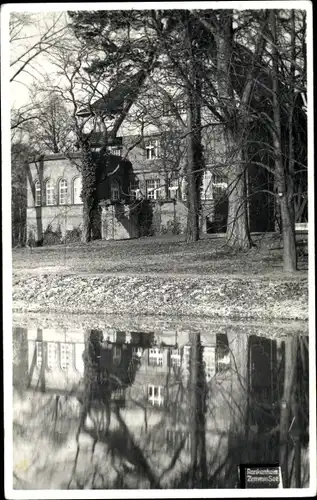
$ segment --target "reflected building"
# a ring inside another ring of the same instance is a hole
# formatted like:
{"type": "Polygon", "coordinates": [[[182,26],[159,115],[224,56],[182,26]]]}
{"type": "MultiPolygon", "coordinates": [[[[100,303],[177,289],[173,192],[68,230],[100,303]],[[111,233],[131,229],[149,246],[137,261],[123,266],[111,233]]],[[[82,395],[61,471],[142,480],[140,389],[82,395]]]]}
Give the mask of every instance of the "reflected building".
{"type": "MultiPolygon", "coordinates": [[[[200,412],[196,427],[203,427],[207,461],[223,458],[230,454],[235,465],[243,461],[268,462],[278,460],[280,407],[283,396],[285,375],[285,340],[243,334],[235,337],[222,333],[208,333],[199,336],[199,342],[193,342],[197,335],[179,331],[160,337],[151,332],[129,332],[105,328],[101,330],[67,330],[15,328],[13,332],[14,359],[13,365],[14,385],[18,386],[22,379],[26,386],[35,390],[60,395],[72,395],[82,402],[84,397],[88,396],[91,409],[98,412],[106,408],[113,410],[113,416],[120,407],[120,414],[137,442],[160,460],[172,459],[174,453],[182,446],[181,464],[185,468],[190,463],[195,433],[195,415],[200,412]],[[200,408],[193,406],[193,393],[196,389],[200,395],[195,399],[200,408]],[[193,381],[193,362],[198,368],[193,381]]],[[[308,431],[308,349],[305,353],[305,371],[302,366],[303,351],[298,355],[299,373],[297,396],[301,401],[301,439],[306,442],[303,437],[308,431]]],[[[110,431],[116,436],[123,432],[115,418],[109,418],[110,431]]],[[[221,464],[213,461],[215,468],[221,464]]]]}
{"type": "MultiPolygon", "coordinates": [[[[25,336],[24,347],[18,351],[19,365],[24,367],[30,388],[54,392],[83,391],[85,370],[88,360],[93,358],[94,369],[101,379],[109,372],[120,380],[125,391],[129,389],[134,400],[146,399],[151,406],[164,406],[166,402],[165,389],[167,376],[170,380],[181,381],[186,385],[189,375],[191,350],[187,334],[173,333],[163,340],[150,332],[128,332],[109,330],[70,330],[60,331],[53,329],[30,329],[23,329],[25,336]],[[95,348],[91,348],[95,341],[95,348]]],[[[203,359],[207,382],[230,366],[230,356],[228,350],[223,349],[223,335],[209,334],[209,345],[203,345],[203,359]]],[[[14,336],[18,335],[21,329],[15,329],[14,336]]],[[[16,381],[20,378],[17,374],[16,381]]]]}
{"type": "MultiPolygon", "coordinates": [[[[39,391],[60,394],[72,394],[81,400],[87,392],[93,406],[106,401],[125,409],[130,422],[136,428],[143,428],[138,414],[146,406],[154,424],[164,417],[164,426],[160,432],[156,432],[156,437],[160,437],[155,446],[160,446],[175,447],[186,436],[186,446],[190,448],[190,376],[193,359],[190,335],[186,332],[171,332],[167,337],[160,337],[150,332],[127,332],[110,329],[98,330],[87,330],[23,329],[15,328],[14,333],[14,360],[13,369],[15,386],[23,381],[24,385],[39,391]]],[[[234,351],[233,345],[229,346],[227,334],[209,334],[201,337],[201,361],[206,397],[206,405],[211,416],[206,421],[206,439],[211,439],[216,434],[229,432],[235,419],[240,419],[240,428],[247,427],[251,439],[253,434],[265,433],[278,425],[281,398],[283,393],[284,361],[283,341],[250,335],[242,338],[247,350],[234,351]],[[238,418],[233,411],[233,406],[239,407],[238,418]]]]}

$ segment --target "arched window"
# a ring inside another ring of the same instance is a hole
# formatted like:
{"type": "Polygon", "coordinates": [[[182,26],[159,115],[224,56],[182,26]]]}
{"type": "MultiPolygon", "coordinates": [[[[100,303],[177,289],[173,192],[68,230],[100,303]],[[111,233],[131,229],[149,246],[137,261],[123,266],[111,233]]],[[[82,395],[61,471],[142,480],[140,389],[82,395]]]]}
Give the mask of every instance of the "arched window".
{"type": "Polygon", "coordinates": [[[59,182],[59,204],[62,205],[66,205],[67,203],[67,182],[65,179],[61,179],[59,182]]]}
{"type": "Polygon", "coordinates": [[[62,370],[67,370],[71,367],[72,363],[72,344],[68,343],[61,343],[60,346],[60,365],[62,370]]]}
{"type": "Polygon", "coordinates": [[[119,366],[121,361],[122,354],[121,347],[117,346],[114,346],[113,353],[113,363],[115,366],[119,366]]]}
{"type": "Polygon", "coordinates": [[[35,182],[35,206],[40,206],[41,204],[41,186],[39,180],[38,180],[36,181],[35,182]]]}
{"type": "Polygon", "coordinates": [[[81,198],[82,186],[82,181],[81,177],[76,177],[73,181],[73,203],[76,204],[82,204],[83,202],[81,198]]]}
{"type": "Polygon", "coordinates": [[[54,369],[57,365],[58,356],[57,351],[58,344],[55,342],[48,342],[47,345],[47,368],[51,370],[52,369],[54,369]]]}
{"type": "Polygon", "coordinates": [[[46,206],[47,205],[54,205],[54,186],[51,180],[49,179],[48,179],[45,184],[46,206]]]}
{"type": "Polygon", "coordinates": [[[117,181],[116,180],[112,180],[111,183],[111,199],[112,201],[116,201],[119,200],[119,185],[117,181]]]}
{"type": "Polygon", "coordinates": [[[38,341],[36,343],[36,363],[39,368],[42,366],[43,358],[43,346],[42,342],[38,341]]]}

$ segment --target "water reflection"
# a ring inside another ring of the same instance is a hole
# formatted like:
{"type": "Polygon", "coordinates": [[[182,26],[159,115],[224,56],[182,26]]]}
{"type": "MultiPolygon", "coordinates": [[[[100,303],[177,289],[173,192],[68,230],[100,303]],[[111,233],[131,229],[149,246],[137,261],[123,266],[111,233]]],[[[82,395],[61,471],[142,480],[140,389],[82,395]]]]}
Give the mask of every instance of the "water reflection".
{"type": "MultiPolygon", "coordinates": [[[[37,427],[56,448],[71,440],[75,443],[72,456],[55,479],[66,488],[231,488],[236,486],[237,464],[244,462],[282,462],[284,486],[303,486],[307,473],[301,461],[308,444],[308,354],[307,337],[266,338],[229,331],[225,334],[209,333],[205,335],[177,332],[161,338],[153,333],[113,330],[66,330],[13,328],[14,350],[13,378],[16,389],[34,400],[34,416],[30,408],[28,417],[21,417],[15,428],[19,435],[23,434],[21,427],[32,426],[32,418],[39,419],[39,396],[45,408],[45,417],[37,427]],[[80,441],[85,435],[87,447],[82,452],[80,441]]],[[[52,482],[50,488],[62,487],[52,482]]]]}

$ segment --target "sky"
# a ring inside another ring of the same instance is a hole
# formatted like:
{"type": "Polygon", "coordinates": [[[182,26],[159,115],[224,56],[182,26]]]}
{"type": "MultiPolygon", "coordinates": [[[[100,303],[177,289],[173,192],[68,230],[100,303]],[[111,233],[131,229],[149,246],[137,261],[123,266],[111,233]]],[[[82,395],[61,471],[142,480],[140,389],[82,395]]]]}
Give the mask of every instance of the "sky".
{"type": "MultiPolygon", "coordinates": [[[[46,33],[57,23],[54,28],[55,32],[67,26],[67,16],[65,12],[53,13],[55,12],[40,12],[38,13],[26,13],[25,19],[28,24],[22,27],[21,32],[19,27],[13,32],[14,36],[10,46],[10,79],[28,57],[33,55],[37,51],[37,46],[42,36],[46,33]],[[21,56],[22,60],[18,60],[21,56]]],[[[43,52],[34,58],[16,78],[11,82],[10,89],[10,102],[12,107],[17,108],[21,107],[29,102],[29,90],[33,84],[44,78],[45,74],[54,72],[54,68],[50,61],[47,53],[43,52]]],[[[21,16],[25,13],[13,13],[11,19],[14,23],[18,17],[18,21],[22,20],[21,16]]]]}
{"type": "MultiPolygon", "coordinates": [[[[128,3],[101,3],[77,4],[69,3],[53,4],[49,3],[45,4],[41,4],[42,8],[39,12],[39,4],[8,4],[6,7],[14,14],[20,16],[25,14],[30,23],[24,27],[19,36],[19,40],[14,40],[9,46],[11,61],[34,45],[53,23],[56,18],[60,18],[56,29],[67,25],[67,10],[80,10],[132,8],[149,8],[149,3],[138,2],[134,4],[128,3]]],[[[28,88],[35,82],[42,78],[45,73],[51,73],[55,70],[50,63],[47,55],[43,53],[34,58],[32,62],[32,67],[28,65],[25,71],[17,77],[10,87],[10,106],[17,107],[25,105],[28,101],[28,88]]],[[[229,7],[240,8],[262,8],[268,4],[264,2],[235,2],[229,7]]],[[[216,3],[212,2],[182,2],[181,7],[200,8],[210,8],[216,3]]],[[[286,8],[298,7],[307,3],[306,1],[296,2],[289,1],[286,8]]],[[[217,8],[228,8],[228,2],[217,2],[217,8]]],[[[164,2],[164,8],[176,7],[174,2],[164,2]]],[[[162,8],[162,3],[152,2],[151,8],[157,7],[162,8]]],[[[270,6],[274,7],[275,5],[281,7],[281,2],[270,1],[270,6]]],[[[10,78],[19,63],[14,65],[9,70],[10,78]]],[[[1,37],[5,39],[5,35],[1,37]]],[[[6,15],[11,14],[6,12],[6,15]]]]}

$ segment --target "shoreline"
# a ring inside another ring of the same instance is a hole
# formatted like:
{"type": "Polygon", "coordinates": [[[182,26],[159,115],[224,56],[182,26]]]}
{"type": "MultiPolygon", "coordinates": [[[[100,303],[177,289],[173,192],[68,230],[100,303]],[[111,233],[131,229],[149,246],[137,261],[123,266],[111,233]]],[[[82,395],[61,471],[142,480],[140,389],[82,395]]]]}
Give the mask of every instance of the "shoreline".
{"type": "Polygon", "coordinates": [[[14,312],[12,326],[36,330],[39,328],[45,330],[56,330],[67,333],[71,331],[73,336],[92,329],[112,331],[136,332],[152,333],[164,339],[175,339],[176,331],[178,340],[191,333],[201,334],[203,338],[208,339],[211,333],[226,334],[230,332],[236,332],[243,335],[251,335],[270,338],[280,338],[290,335],[298,336],[308,335],[308,322],[300,320],[255,320],[223,318],[207,318],[184,317],[141,316],[101,314],[97,316],[93,314],[78,314],[73,316],[54,313],[46,313],[14,312]]]}
{"type": "Polygon", "coordinates": [[[260,277],[212,275],[206,276],[140,275],[136,274],[124,275],[116,275],[71,274],[35,273],[24,271],[23,273],[13,272],[13,282],[12,307],[13,313],[41,313],[67,315],[73,314],[113,315],[146,316],[203,319],[266,320],[308,321],[308,278],[294,279],[291,275],[282,278],[266,279],[260,277]]]}

